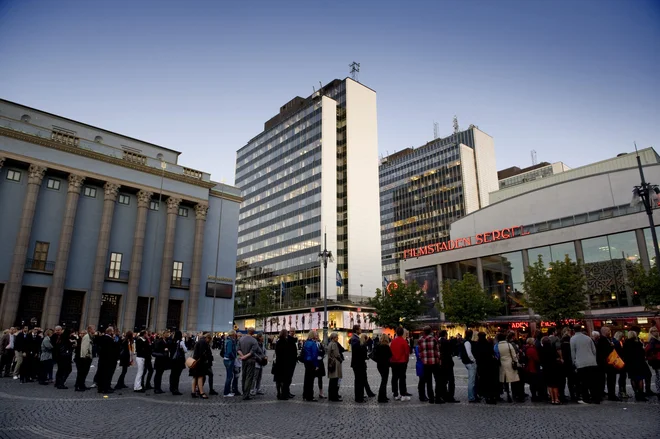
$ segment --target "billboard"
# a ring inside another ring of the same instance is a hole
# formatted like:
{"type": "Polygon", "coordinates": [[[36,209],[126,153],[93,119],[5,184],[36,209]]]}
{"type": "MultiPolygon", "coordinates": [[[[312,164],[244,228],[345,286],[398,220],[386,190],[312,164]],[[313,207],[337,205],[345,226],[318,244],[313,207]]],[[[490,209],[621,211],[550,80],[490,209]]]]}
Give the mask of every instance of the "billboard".
{"type": "Polygon", "coordinates": [[[439,287],[436,266],[411,270],[406,272],[406,283],[416,282],[420,290],[423,292],[429,303],[429,308],[428,312],[424,317],[439,318],[439,313],[435,305],[439,299],[439,287]]]}

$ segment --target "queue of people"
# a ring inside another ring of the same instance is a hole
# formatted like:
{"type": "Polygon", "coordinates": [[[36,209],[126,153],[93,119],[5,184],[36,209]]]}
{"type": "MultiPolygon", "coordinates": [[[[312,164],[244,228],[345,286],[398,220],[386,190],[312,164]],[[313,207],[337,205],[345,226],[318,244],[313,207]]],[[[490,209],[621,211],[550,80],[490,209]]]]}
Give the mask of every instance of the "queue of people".
{"type": "MultiPolygon", "coordinates": [[[[647,343],[641,341],[634,330],[612,334],[607,326],[589,335],[580,327],[563,329],[559,337],[552,327],[547,333],[520,341],[513,332],[497,334],[493,341],[484,333],[467,330],[464,339],[449,339],[445,330],[435,333],[427,326],[414,347],[419,401],[436,404],[455,403],[454,356],[458,357],[468,372],[468,403],[524,402],[529,395],[525,393],[525,384],[529,385],[532,401],[562,404],[568,401],[597,404],[605,397],[612,402],[630,397],[625,389],[629,378],[636,400],[643,401],[656,394],[651,391],[652,370],[655,374],[656,390],[660,392],[660,338],[657,327],[651,327],[647,343]]],[[[74,363],[78,369],[74,390],[83,392],[96,387],[100,394],[128,388],[125,378],[129,367],[137,367],[137,372],[131,389],[138,394],[153,389],[155,394],[163,394],[162,378],[165,371],[170,369],[169,392],[179,397],[180,374],[188,367],[191,379],[191,397],[206,399],[215,394],[212,347],[219,348],[226,373],[223,394],[226,398],[242,396],[245,401],[265,393],[262,385],[269,360],[263,336],[250,327],[243,336],[231,331],[219,340],[208,333],[189,336],[179,331],[155,333],[143,330],[136,335],[129,331],[119,336],[111,326],[99,334],[93,325],[78,333],[58,326],[51,330],[9,328],[0,339],[0,374],[27,383],[36,381],[43,385],[54,384],[57,389],[67,389],[66,383],[74,363]],[[94,357],[98,357],[98,365],[91,386],[87,388],[87,379],[94,357]],[[119,364],[120,372],[116,385],[112,388],[112,380],[119,364]],[[53,377],[54,364],[58,370],[53,377]]],[[[316,331],[310,331],[300,349],[295,329],[283,330],[272,342],[275,351],[270,370],[276,387],[278,401],[296,397],[291,392],[292,381],[298,362],[304,366],[303,401],[314,402],[326,398],[333,403],[344,400],[340,394],[345,350],[339,342],[337,333],[330,334],[327,344],[323,343],[316,331]],[[323,382],[325,376],[328,380],[326,397],[323,382]]],[[[378,403],[390,403],[388,388],[391,372],[391,392],[395,401],[410,401],[406,380],[407,365],[411,353],[408,332],[398,327],[392,340],[386,333],[372,340],[355,324],[350,341],[355,403],[364,403],[369,398],[377,398],[378,403]],[[377,394],[371,388],[367,375],[369,362],[373,360],[380,377],[377,394]]]]}

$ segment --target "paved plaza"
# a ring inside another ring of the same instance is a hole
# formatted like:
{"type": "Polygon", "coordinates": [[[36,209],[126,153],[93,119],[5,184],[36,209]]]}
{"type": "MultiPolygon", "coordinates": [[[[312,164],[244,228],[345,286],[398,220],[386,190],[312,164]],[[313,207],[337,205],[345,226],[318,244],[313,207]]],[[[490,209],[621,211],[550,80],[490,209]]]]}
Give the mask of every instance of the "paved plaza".
{"type": "MultiPolygon", "coordinates": [[[[393,402],[379,405],[375,400],[359,405],[353,402],[353,375],[350,367],[345,367],[341,392],[346,401],[332,404],[325,399],[313,404],[301,401],[303,374],[302,365],[297,366],[292,391],[297,397],[289,401],[277,401],[269,365],[266,372],[266,395],[245,402],[240,398],[211,397],[207,400],[192,399],[190,395],[190,379],[184,370],[180,387],[183,396],[155,395],[150,391],[144,394],[136,394],[130,389],[119,391],[105,398],[94,389],[86,392],[74,392],[75,368],[67,383],[69,390],[58,390],[51,386],[41,386],[36,383],[23,384],[8,378],[0,379],[0,438],[35,439],[41,438],[64,439],[103,438],[217,438],[221,439],[356,438],[498,438],[572,439],[595,438],[660,438],[660,405],[655,397],[646,403],[627,402],[617,403],[604,401],[601,405],[569,404],[557,407],[542,403],[500,404],[495,406],[467,403],[466,371],[459,363],[456,367],[456,396],[460,404],[431,405],[417,401],[417,378],[414,374],[414,362],[412,358],[408,371],[408,391],[415,395],[410,402],[393,402]]],[[[215,389],[221,392],[225,373],[216,352],[215,389]]],[[[375,392],[380,381],[374,363],[369,364],[369,382],[375,392]]],[[[137,368],[130,367],[125,383],[132,383],[137,368]]],[[[167,390],[169,372],[165,372],[162,389],[167,390]]],[[[88,386],[95,372],[95,368],[90,371],[88,386]]],[[[115,382],[119,374],[119,367],[114,376],[115,382]]]]}

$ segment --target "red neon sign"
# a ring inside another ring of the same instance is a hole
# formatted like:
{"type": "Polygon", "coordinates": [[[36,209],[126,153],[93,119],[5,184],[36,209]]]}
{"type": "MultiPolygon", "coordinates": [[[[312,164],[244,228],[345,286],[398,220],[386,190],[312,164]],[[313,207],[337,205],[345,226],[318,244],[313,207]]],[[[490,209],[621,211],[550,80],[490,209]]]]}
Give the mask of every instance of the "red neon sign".
{"type": "Polygon", "coordinates": [[[478,234],[474,237],[460,238],[440,243],[436,243],[416,248],[403,250],[403,259],[423,256],[453,250],[460,248],[468,247],[497,241],[510,239],[519,236],[529,235],[531,233],[524,230],[523,226],[513,226],[511,227],[478,234]],[[519,230],[518,236],[515,232],[519,230]]]}

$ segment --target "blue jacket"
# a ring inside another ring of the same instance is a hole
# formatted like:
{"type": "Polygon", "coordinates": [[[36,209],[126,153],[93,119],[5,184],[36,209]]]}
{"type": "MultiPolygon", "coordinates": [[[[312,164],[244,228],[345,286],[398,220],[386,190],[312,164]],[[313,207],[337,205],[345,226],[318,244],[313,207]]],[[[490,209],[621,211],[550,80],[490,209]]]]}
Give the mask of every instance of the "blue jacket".
{"type": "Polygon", "coordinates": [[[415,346],[414,350],[416,358],[416,374],[419,378],[423,376],[423,363],[421,359],[418,346],[415,346]]]}
{"type": "Polygon", "coordinates": [[[228,337],[225,341],[225,348],[224,359],[226,359],[232,361],[236,359],[237,357],[237,353],[236,342],[232,339],[228,337]]]}
{"type": "Polygon", "coordinates": [[[307,340],[304,344],[303,348],[304,354],[304,362],[311,364],[315,367],[318,367],[318,347],[315,341],[311,340],[307,340]]]}

